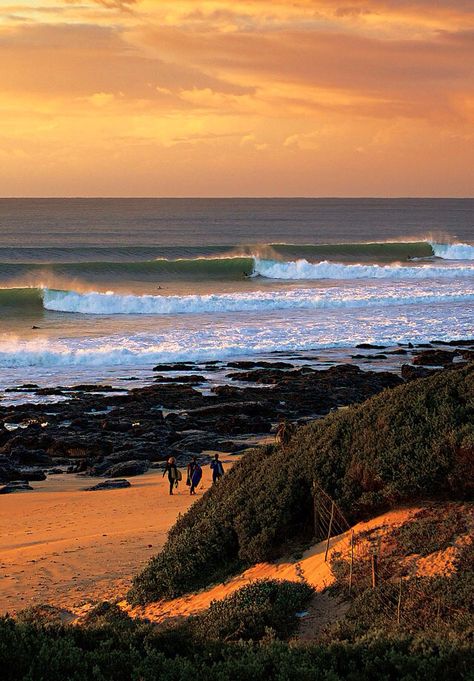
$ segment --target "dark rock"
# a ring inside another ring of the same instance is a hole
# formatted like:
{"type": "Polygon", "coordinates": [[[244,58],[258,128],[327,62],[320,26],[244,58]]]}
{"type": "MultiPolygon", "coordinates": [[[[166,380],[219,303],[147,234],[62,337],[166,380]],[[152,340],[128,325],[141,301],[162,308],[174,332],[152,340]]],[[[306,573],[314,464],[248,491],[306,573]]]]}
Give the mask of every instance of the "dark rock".
{"type": "Polygon", "coordinates": [[[49,475],[56,475],[63,474],[64,471],[62,469],[58,468],[53,468],[47,471],[48,476],[49,475]]]}
{"type": "Polygon", "coordinates": [[[231,453],[235,453],[243,451],[248,448],[248,444],[236,441],[230,440],[220,440],[214,445],[213,450],[231,453]]]}
{"type": "Polygon", "coordinates": [[[91,419],[86,417],[79,417],[72,420],[70,426],[71,428],[84,429],[89,429],[91,426],[91,419]]]}
{"type": "Polygon", "coordinates": [[[9,447],[9,456],[11,460],[20,465],[46,466],[50,466],[53,462],[51,457],[43,450],[32,450],[20,445],[21,446],[13,446],[9,447]]]}
{"type": "Polygon", "coordinates": [[[183,384],[198,385],[206,382],[206,378],[204,376],[193,374],[176,377],[166,376],[158,376],[155,380],[156,383],[176,383],[183,384]]]}
{"type": "Polygon", "coordinates": [[[415,366],[407,364],[403,364],[401,368],[401,374],[402,378],[408,381],[413,380],[420,378],[425,378],[439,371],[435,369],[429,369],[422,366],[415,366]]]}
{"type": "Polygon", "coordinates": [[[392,351],[389,351],[385,354],[390,355],[404,355],[408,354],[407,350],[403,349],[404,348],[400,348],[392,351]]]}
{"type": "Polygon", "coordinates": [[[3,456],[0,462],[0,483],[6,483],[19,478],[20,477],[19,470],[11,465],[11,462],[6,461],[3,456]]]}
{"type": "Polygon", "coordinates": [[[129,431],[134,427],[130,421],[114,419],[105,419],[101,424],[102,429],[114,432],[124,433],[129,431]]]}
{"type": "Polygon", "coordinates": [[[153,367],[153,371],[161,372],[176,371],[185,371],[192,370],[195,365],[193,362],[179,362],[172,364],[159,364],[153,367]]]}
{"type": "Polygon", "coordinates": [[[131,487],[131,483],[127,480],[123,479],[116,479],[114,480],[109,480],[103,481],[91,487],[84,488],[84,491],[95,491],[115,489],[119,489],[131,487]]]}
{"type": "Polygon", "coordinates": [[[26,481],[42,481],[46,479],[46,474],[41,470],[33,468],[27,468],[21,467],[19,470],[19,478],[26,481]]]}
{"type": "Polygon", "coordinates": [[[133,476],[140,475],[147,471],[149,467],[149,461],[131,460],[115,464],[104,472],[105,477],[115,478],[119,478],[123,476],[133,476]]]}
{"type": "Polygon", "coordinates": [[[227,374],[227,378],[244,382],[253,382],[271,385],[280,382],[285,376],[292,375],[299,375],[300,370],[286,371],[279,369],[270,369],[261,368],[248,371],[244,371],[227,374]]]}
{"type": "Polygon", "coordinates": [[[71,437],[67,435],[54,441],[47,451],[52,457],[63,456],[76,459],[81,458],[94,458],[107,455],[112,451],[113,445],[105,440],[101,439],[95,439],[86,433],[84,436],[71,437]]]}
{"type": "Polygon", "coordinates": [[[129,397],[130,401],[140,401],[145,404],[148,409],[155,407],[176,409],[174,408],[186,408],[190,406],[202,406],[209,401],[198,391],[189,385],[174,383],[167,384],[155,383],[151,385],[141,388],[132,389],[129,397]]]}
{"type": "Polygon", "coordinates": [[[255,361],[237,361],[233,362],[229,362],[227,365],[228,368],[247,369],[258,368],[281,369],[291,369],[294,365],[284,362],[277,362],[255,361]]]}
{"type": "Polygon", "coordinates": [[[465,360],[470,362],[474,361],[474,350],[459,350],[459,355],[465,360]]]}
{"type": "Polygon", "coordinates": [[[467,347],[474,346],[474,339],[465,339],[461,340],[441,341],[436,340],[430,341],[434,345],[442,345],[460,347],[467,347]]]}
{"type": "Polygon", "coordinates": [[[200,453],[205,450],[215,449],[217,439],[215,433],[202,431],[192,431],[181,439],[173,443],[173,453],[184,453],[189,452],[196,453],[200,453]]]}
{"type": "Polygon", "coordinates": [[[431,366],[444,366],[452,363],[454,358],[457,354],[456,351],[452,352],[443,350],[426,350],[413,356],[412,361],[414,365],[431,366]]]}
{"type": "Polygon", "coordinates": [[[26,481],[20,480],[15,481],[11,481],[6,485],[0,488],[0,494],[4,494],[22,491],[31,491],[34,489],[26,481]]]}
{"type": "Polygon", "coordinates": [[[357,344],[355,347],[358,349],[386,349],[387,346],[382,345],[378,345],[367,343],[360,343],[362,344],[357,344]]]}
{"type": "Polygon", "coordinates": [[[224,434],[233,434],[270,433],[272,425],[270,421],[260,417],[251,417],[240,414],[231,417],[221,418],[216,421],[215,426],[217,432],[224,434]]]}

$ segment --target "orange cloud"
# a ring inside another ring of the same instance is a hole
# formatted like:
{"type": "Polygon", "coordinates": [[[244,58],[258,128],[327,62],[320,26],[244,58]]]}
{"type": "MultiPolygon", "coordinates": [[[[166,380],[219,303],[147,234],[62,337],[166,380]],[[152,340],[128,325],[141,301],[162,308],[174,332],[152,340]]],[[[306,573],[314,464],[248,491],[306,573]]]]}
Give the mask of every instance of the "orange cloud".
{"type": "Polygon", "coordinates": [[[471,0],[310,0],[243,0],[237,4],[224,0],[44,0],[4,4],[0,19],[0,183],[2,194],[224,195],[229,194],[472,194],[471,170],[474,147],[474,7],[471,0]]]}

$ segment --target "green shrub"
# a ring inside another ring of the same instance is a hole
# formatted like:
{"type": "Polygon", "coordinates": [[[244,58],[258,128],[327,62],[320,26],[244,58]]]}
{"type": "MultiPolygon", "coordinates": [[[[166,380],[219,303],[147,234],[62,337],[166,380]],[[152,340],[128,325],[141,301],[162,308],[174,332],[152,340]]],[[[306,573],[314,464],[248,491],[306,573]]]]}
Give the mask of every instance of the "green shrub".
{"type": "Polygon", "coordinates": [[[174,526],[163,549],[135,579],[128,598],[134,603],[144,603],[164,597],[172,597],[207,585],[249,564],[278,557],[290,549],[293,542],[311,538],[314,533],[312,484],[315,479],[335,500],[349,519],[356,520],[406,500],[447,498],[462,499],[469,497],[473,490],[472,459],[474,452],[474,364],[458,370],[447,371],[385,391],[362,404],[331,414],[300,429],[285,448],[267,447],[255,450],[243,457],[218,485],[213,486],[174,526]]]}
{"type": "Polygon", "coordinates": [[[295,629],[297,622],[295,614],[303,609],[313,593],[313,589],[305,582],[298,582],[270,580],[260,580],[245,586],[222,600],[212,602],[208,610],[192,619],[190,625],[197,634],[206,638],[229,641],[242,640],[261,640],[271,628],[278,638],[287,638],[295,629]]]}
{"type": "Polygon", "coordinates": [[[70,627],[42,628],[4,618],[0,620],[0,667],[2,681],[158,681],[195,681],[200,678],[209,681],[336,681],[428,681],[434,679],[469,680],[474,664],[472,641],[463,635],[452,636],[372,635],[353,643],[345,641],[327,645],[293,646],[280,642],[268,644],[196,642],[190,637],[160,633],[151,625],[135,624],[133,628],[119,631],[109,624],[91,628],[70,627]]]}
{"type": "Polygon", "coordinates": [[[440,517],[435,510],[428,508],[419,512],[412,518],[393,531],[391,535],[397,544],[397,551],[407,554],[418,554],[425,556],[435,552],[443,550],[450,546],[457,535],[468,532],[467,524],[462,509],[458,508],[451,508],[440,517]]]}

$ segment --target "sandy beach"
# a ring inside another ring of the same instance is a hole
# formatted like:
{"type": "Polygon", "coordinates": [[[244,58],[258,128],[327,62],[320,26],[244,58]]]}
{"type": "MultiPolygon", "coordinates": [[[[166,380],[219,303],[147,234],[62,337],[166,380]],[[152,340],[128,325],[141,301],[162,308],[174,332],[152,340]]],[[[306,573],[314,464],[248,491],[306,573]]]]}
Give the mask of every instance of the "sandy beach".
{"type": "Polygon", "coordinates": [[[203,483],[195,497],[191,497],[183,480],[173,498],[169,496],[167,478],[162,479],[162,472],[155,470],[131,479],[132,488],[91,492],[83,491],[85,487],[95,484],[98,480],[70,475],[53,475],[43,482],[33,482],[34,492],[10,494],[2,497],[0,503],[0,612],[13,614],[24,608],[41,603],[47,603],[71,609],[79,608],[86,603],[109,599],[113,600],[126,592],[131,578],[149,558],[160,550],[166,538],[166,533],[180,514],[211,485],[210,470],[204,467],[203,483]]]}

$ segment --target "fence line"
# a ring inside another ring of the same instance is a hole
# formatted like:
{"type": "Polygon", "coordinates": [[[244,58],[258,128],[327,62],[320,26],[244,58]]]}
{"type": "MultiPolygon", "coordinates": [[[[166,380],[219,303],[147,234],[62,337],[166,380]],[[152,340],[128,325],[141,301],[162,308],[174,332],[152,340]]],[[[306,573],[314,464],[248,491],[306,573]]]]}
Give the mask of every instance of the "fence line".
{"type": "MultiPolygon", "coordinates": [[[[382,537],[378,537],[374,540],[354,533],[344,514],[333,499],[315,480],[313,486],[314,518],[314,534],[316,541],[326,541],[325,560],[330,562],[339,556],[348,565],[347,586],[349,594],[353,593],[356,586],[363,584],[372,585],[373,592],[385,617],[401,625],[409,626],[415,617],[414,613],[404,612],[404,604],[414,593],[421,599],[426,600],[426,594],[416,587],[415,578],[408,581],[400,576],[394,575],[393,564],[390,560],[392,554],[384,548],[382,537]],[[331,547],[331,538],[340,537],[337,547],[331,547]]],[[[455,608],[443,603],[443,609],[456,614],[468,614],[468,610],[455,608]]]]}

